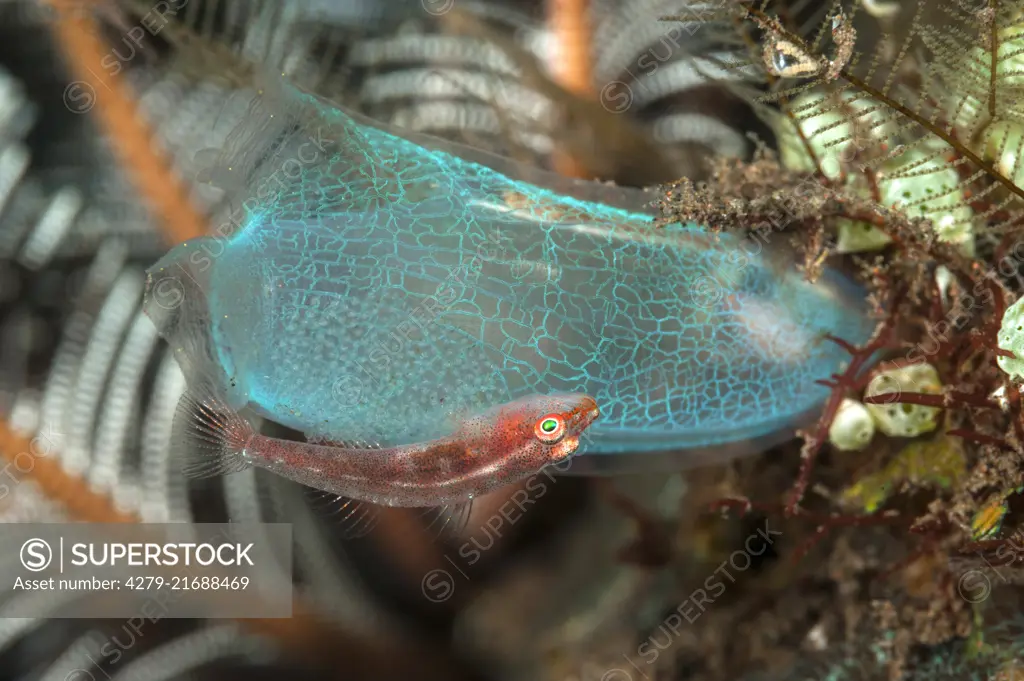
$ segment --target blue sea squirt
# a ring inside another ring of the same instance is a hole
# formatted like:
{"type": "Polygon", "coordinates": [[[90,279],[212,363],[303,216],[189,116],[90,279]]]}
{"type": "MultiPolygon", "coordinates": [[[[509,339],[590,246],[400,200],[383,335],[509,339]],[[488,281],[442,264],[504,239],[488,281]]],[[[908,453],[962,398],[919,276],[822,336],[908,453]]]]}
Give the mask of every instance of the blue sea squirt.
{"type": "Polygon", "coordinates": [[[694,224],[655,228],[649,192],[557,177],[483,152],[418,134],[397,132],[280,81],[263,86],[242,123],[230,135],[210,176],[228,203],[213,235],[177,246],[149,270],[146,311],[170,343],[189,382],[197,375],[216,376],[233,408],[248,405],[265,417],[319,439],[377,441],[394,446],[442,437],[456,430],[461,418],[528,395],[576,392],[594,396],[603,416],[591,429],[590,454],[683,451],[683,461],[722,444],[752,452],[792,435],[792,426],[822,406],[827,391],[813,382],[839,370],[845,353],[823,337],[829,332],[855,343],[865,340],[873,327],[859,288],[832,270],[812,285],[791,266],[785,237],[770,234],[765,241],[712,234],[694,224]]]}

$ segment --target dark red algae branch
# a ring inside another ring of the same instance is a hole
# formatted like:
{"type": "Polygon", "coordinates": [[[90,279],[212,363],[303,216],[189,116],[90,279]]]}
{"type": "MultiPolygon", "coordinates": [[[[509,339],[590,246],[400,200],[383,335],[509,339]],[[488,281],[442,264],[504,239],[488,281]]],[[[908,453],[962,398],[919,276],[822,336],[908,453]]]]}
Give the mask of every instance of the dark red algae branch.
{"type": "Polygon", "coordinates": [[[948,435],[975,442],[979,444],[996,446],[1002,448],[1009,448],[1010,446],[1006,440],[974,431],[965,429],[954,429],[947,432],[948,435]]]}
{"type": "Polygon", "coordinates": [[[927,555],[935,553],[941,548],[942,532],[949,529],[949,521],[944,518],[938,518],[929,521],[925,524],[912,525],[909,529],[910,533],[924,536],[921,546],[904,557],[889,566],[877,574],[877,580],[884,580],[906,568],[927,555]]]}
{"type": "Polygon", "coordinates": [[[767,514],[783,511],[786,517],[795,517],[804,518],[817,523],[812,535],[800,543],[793,552],[792,561],[794,565],[800,562],[807,553],[833,529],[840,527],[860,527],[896,524],[906,519],[895,510],[886,510],[867,515],[820,514],[798,507],[791,513],[780,504],[768,504],[753,502],[745,498],[725,498],[711,503],[708,508],[713,512],[731,509],[739,512],[740,517],[754,510],[767,514]]]}
{"type": "Polygon", "coordinates": [[[1013,425],[1016,444],[1019,447],[1024,444],[1024,412],[1022,412],[1022,398],[1019,388],[1015,382],[1009,381],[1006,389],[1008,409],[1010,413],[1010,418],[1013,425]]]}
{"type": "Polygon", "coordinates": [[[951,391],[945,394],[933,394],[906,392],[894,392],[862,397],[861,401],[866,404],[894,404],[901,403],[943,408],[955,405],[971,406],[980,408],[999,409],[999,405],[983,395],[966,393],[961,391],[951,391]]]}
{"type": "Polygon", "coordinates": [[[847,368],[840,374],[834,376],[834,380],[822,382],[833,389],[825,408],[813,432],[802,430],[797,433],[804,441],[801,451],[801,462],[798,476],[792,488],[785,509],[785,517],[791,517],[800,513],[799,505],[807,488],[816,458],[827,439],[829,429],[844,398],[848,392],[856,389],[859,375],[876,353],[891,346],[896,322],[896,315],[904,296],[903,290],[892,295],[889,315],[876,328],[871,340],[864,347],[857,347],[842,339],[831,336],[825,337],[840,346],[851,355],[851,360],[847,368]]]}
{"type": "MultiPolygon", "coordinates": [[[[887,510],[868,515],[851,515],[831,514],[816,527],[812,536],[803,541],[794,551],[793,564],[797,563],[819,542],[833,529],[840,527],[858,527],[893,524],[905,520],[896,510],[887,510]]],[[[800,515],[809,515],[804,512],[800,515]]]]}
{"type": "Polygon", "coordinates": [[[622,562],[650,569],[658,569],[667,566],[673,557],[672,536],[667,525],[654,514],[617,489],[611,480],[603,478],[593,478],[593,484],[598,493],[605,497],[609,504],[614,507],[636,523],[637,531],[636,537],[617,552],[617,559],[622,562]]]}

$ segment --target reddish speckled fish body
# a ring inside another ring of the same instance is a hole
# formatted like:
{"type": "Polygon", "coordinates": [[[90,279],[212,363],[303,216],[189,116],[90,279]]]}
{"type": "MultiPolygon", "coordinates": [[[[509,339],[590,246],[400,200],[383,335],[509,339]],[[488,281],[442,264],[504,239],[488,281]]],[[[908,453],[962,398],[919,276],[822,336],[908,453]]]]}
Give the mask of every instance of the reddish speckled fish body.
{"type": "Polygon", "coordinates": [[[199,477],[234,472],[254,465],[321,491],[383,506],[436,507],[462,503],[490,490],[524,479],[578,452],[581,435],[600,414],[594,399],[577,393],[547,396],[535,395],[511,402],[464,420],[450,436],[426,442],[386,448],[366,443],[342,443],[324,444],[297,442],[256,434],[249,422],[213,396],[185,396],[180,417],[186,419],[188,474],[199,477]]]}

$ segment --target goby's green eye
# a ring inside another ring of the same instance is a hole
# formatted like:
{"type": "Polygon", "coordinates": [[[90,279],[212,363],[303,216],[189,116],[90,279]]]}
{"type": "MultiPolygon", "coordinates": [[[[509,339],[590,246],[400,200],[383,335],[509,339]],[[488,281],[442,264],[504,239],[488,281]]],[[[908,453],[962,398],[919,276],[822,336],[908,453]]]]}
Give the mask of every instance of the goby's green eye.
{"type": "Polygon", "coordinates": [[[564,418],[557,414],[550,414],[540,419],[536,424],[535,429],[535,434],[537,438],[546,443],[552,444],[558,442],[564,435],[566,430],[564,418]]]}

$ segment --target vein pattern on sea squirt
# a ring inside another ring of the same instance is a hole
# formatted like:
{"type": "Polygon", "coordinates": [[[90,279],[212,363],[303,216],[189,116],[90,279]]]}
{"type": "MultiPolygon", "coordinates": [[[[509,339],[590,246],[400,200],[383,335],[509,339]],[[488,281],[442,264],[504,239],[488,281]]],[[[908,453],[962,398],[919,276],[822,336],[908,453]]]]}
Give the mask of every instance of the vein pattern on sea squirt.
{"type": "Polygon", "coordinates": [[[832,333],[854,343],[867,339],[873,326],[858,287],[831,269],[815,283],[806,282],[787,259],[785,238],[769,234],[766,242],[710,233],[696,224],[654,228],[648,192],[557,177],[495,156],[429,137],[393,130],[284,83],[274,83],[256,97],[246,120],[233,132],[212,175],[229,200],[229,230],[178,246],[151,268],[146,310],[177,353],[185,374],[217,375],[233,406],[249,405],[264,416],[317,438],[402,444],[449,435],[462,417],[533,393],[580,392],[595,396],[603,415],[592,430],[588,453],[650,452],[756,441],[759,448],[822,403],[828,392],[814,382],[838,371],[845,353],[823,337],[832,333]],[[170,277],[181,288],[179,305],[161,304],[158,287],[170,277]]]}

